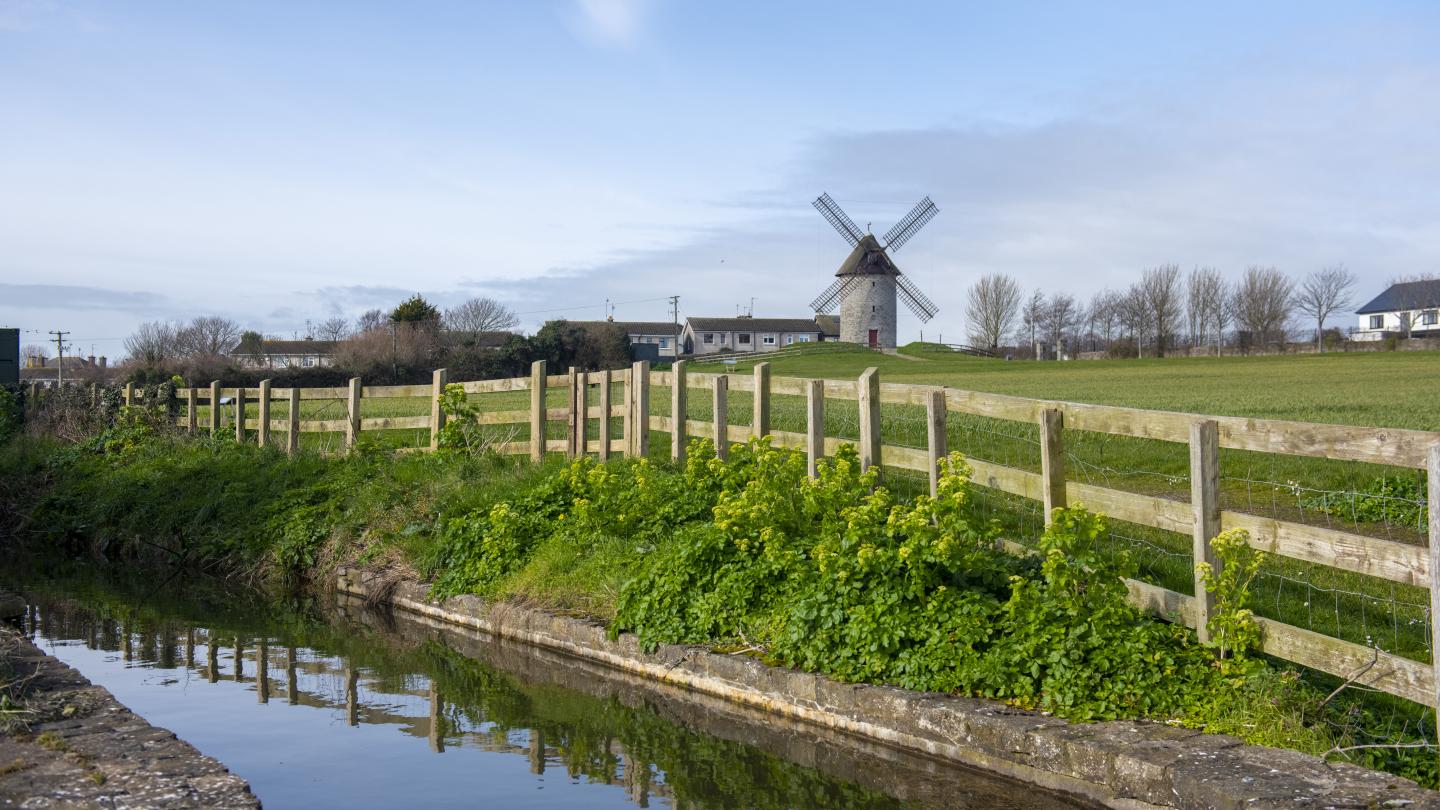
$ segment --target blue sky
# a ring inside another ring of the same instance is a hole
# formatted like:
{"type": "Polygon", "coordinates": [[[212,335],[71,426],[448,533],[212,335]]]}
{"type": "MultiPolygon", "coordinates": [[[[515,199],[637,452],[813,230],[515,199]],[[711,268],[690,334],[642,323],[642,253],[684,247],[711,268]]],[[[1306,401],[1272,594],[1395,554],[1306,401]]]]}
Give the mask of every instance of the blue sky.
{"type": "MultiPolygon", "coordinates": [[[[1086,297],[1158,263],[1212,264],[1232,274],[1258,262],[1299,274],[1340,261],[1359,273],[1365,298],[1392,276],[1440,270],[1440,52],[1440,7],[1432,3],[1020,3],[996,4],[704,3],[630,0],[482,3],[191,3],[0,0],[0,325],[72,330],[80,350],[119,355],[121,339],[138,321],[223,313],[262,331],[287,336],[336,313],[351,316],[419,291],[443,305],[487,293],[523,312],[527,329],[554,315],[599,318],[609,297],[619,318],[660,319],[672,293],[690,315],[731,314],[754,295],[756,315],[803,315],[846,251],[808,202],[823,190],[880,233],[925,193],[942,212],[896,259],[942,309],[927,333],[962,334],[964,288],[981,272],[1007,271],[1027,286],[1086,297]]],[[[901,320],[901,339],[916,337],[921,324],[901,320]]]]}

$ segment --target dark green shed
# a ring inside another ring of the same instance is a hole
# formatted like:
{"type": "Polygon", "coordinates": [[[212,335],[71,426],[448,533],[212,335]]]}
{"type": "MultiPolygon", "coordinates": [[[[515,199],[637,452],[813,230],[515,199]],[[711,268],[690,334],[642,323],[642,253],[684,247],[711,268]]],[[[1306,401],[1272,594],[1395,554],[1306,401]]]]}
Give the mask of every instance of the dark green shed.
{"type": "Polygon", "coordinates": [[[19,341],[19,329],[13,328],[0,328],[0,385],[13,385],[19,383],[19,360],[20,356],[19,341]]]}

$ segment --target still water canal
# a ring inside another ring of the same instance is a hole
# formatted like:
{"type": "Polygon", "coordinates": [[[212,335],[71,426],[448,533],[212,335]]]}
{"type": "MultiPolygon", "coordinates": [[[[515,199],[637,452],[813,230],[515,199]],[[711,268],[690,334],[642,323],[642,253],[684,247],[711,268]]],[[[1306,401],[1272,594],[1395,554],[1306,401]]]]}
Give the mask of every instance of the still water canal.
{"type": "Polygon", "coordinates": [[[24,628],[41,648],[74,667],[152,723],[170,729],[247,780],[267,808],[344,807],[1003,808],[1081,807],[1058,796],[622,675],[575,659],[347,601],[324,603],[150,582],[121,582],[89,572],[60,579],[31,577],[8,583],[31,603],[24,628]]]}

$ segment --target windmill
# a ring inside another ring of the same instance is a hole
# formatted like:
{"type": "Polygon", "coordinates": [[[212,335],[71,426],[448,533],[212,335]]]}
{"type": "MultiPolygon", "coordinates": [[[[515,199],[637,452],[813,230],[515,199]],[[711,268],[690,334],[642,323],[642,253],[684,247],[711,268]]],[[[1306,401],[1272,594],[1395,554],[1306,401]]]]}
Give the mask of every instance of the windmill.
{"type": "Polygon", "coordinates": [[[905,277],[890,257],[890,253],[898,250],[938,213],[938,209],[927,196],[883,236],[883,244],[871,233],[862,231],[828,194],[824,193],[812,204],[853,249],[836,273],[837,279],[810,304],[817,314],[829,313],[838,303],[840,308],[840,340],[885,349],[896,348],[897,297],[902,298],[908,307],[923,323],[931,319],[939,309],[905,277]]]}

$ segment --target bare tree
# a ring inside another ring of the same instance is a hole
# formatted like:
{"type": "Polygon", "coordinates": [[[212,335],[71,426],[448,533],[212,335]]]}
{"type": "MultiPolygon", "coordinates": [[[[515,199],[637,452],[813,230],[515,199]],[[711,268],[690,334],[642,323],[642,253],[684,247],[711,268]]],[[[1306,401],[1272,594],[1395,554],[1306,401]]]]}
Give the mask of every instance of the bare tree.
{"type": "Polygon", "coordinates": [[[366,333],[383,328],[388,328],[390,322],[389,314],[380,309],[372,309],[362,314],[356,321],[356,335],[366,333]]]}
{"type": "Polygon", "coordinates": [[[178,352],[184,356],[201,358],[222,356],[230,351],[236,346],[242,331],[238,323],[230,319],[217,316],[202,316],[194,318],[188,325],[178,329],[175,336],[178,352]]]}
{"type": "Polygon", "coordinates": [[[314,330],[317,338],[321,340],[338,342],[347,338],[351,333],[351,328],[348,320],[342,317],[332,317],[322,322],[314,330]]]}
{"type": "Polygon", "coordinates": [[[1053,347],[1057,360],[1061,359],[1065,339],[1072,332],[1078,313],[1075,300],[1072,296],[1058,293],[1051,297],[1043,312],[1041,324],[1047,345],[1053,347]]]}
{"type": "Polygon", "coordinates": [[[1317,351],[1324,352],[1323,339],[1324,325],[1328,315],[1351,306],[1356,276],[1342,265],[1338,264],[1310,273],[1300,285],[1295,295],[1295,306],[1303,313],[1314,319],[1317,325],[1315,334],[1317,351]]]}
{"type": "Polygon", "coordinates": [[[178,356],[177,339],[178,330],[174,325],[159,321],[141,323],[132,334],[125,339],[124,344],[130,360],[151,367],[158,367],[178,356]]]}
{"type": "Polygon", "coordinates": [[[1013,278],[1003,274],[987,274],[970,286],[966,311],[968,338],[973,345],[994,351],[1012,327],[1020,307],[1022,293],[1018,284],[1013,278]]]}
{"type": "Polygon", "coordinates": [[[1138,284],[1133,284],[1123,293],[1118,295],[1116,301],[1117,319],[1134,343],[1139,357],[1143,359],[1145,346],[1152,331],[1153,322],[1148,301],[1143,288],[1138,284]]]}
{"type": "Polygon", "coordinates": [[[443,325],[445,330],[456,333],[461,333],[472,339],[478,338],[485,333],[507,331],[519,325],[519,319],[512,310],[495,300],[487,297],[476,297],[444,312],[443,325]]]}
{"type": "Polygon", "coordinates": [[[1263,348],[1271,339],[1283,343],[1294,305],[1294,282],[1277,268],[1251,265],[1232,293],[1235,320],[1239,328],[1248,332],[1252,343],[1263,348]]]}
{"type": "Polygon", "coordinates": [[[1043,291],[1036,289],[1024,305],[1021,311],[1021,324],[1022,340],[1028,339],[1028,344],[1034,352],[1034,359],[1043,361],[1044,357],[1043,349],[1039,342],[1040,335],[1048,308],[1046,296],[1043,291]]]}
{"type": "Polygon", "coordinates": [[[1108,349],[1113,339],[1119,315],[1118,296],[1113,291],[1104,290],[1093,295],[1087,311],[1090,331],[1093,337],[1099,341],[1101,348],[1108,349]]]}
{"type": "Polygon", "coordinates": [[[1145,306],[1148,311],[1155,340],[1156,355],[1162,357],[1174,341],[1183,307],[1184,294],[1180,281],[1180,270],[1178,264],[1156,266],[1143,272],[1140,284],[1145,306]]]}
{"type": "Polygon", "coordinates": [[[1236,285],[1223,279],[1216,292],[1210,308],[1210,315],[1214,329],[1216,354],[1219,355],[1224,345],[1226,332],[1236,320],[1236,315],[1234,290],[1236,285]]]}
{"type": "Polygon", "coordinates": [[[50,355],[48,347],[40,344],[27,344],[21,348],[21,356],[25,365],[29,366],[32,361],[41,366],[47,361],[50,355]]]}
{"type": "Polygon", "coordinates": [[[1186,311],[1193,345],[1202,345],[1207,342],[1213,330],[1215,338],[1215,354],[1219,354],[1224,329],[1229,320],[1228,284],[1218,270],[1209,266],[1193,268],[1187,278],[1186,311]]]}
{"type": "Polygon", "coordinates": [[[1433,306],[1436,302],[1430,294],[1431,286],[1428,282],[1437,281],[1437,276],[1433,274],[1420,274],[1395,278],[1390,281],[1389,298],[1397,313],[1401,330],[1406,338],[1411,338],[1417,320],[1420,320],[1422,309],[1433,306]]]}

